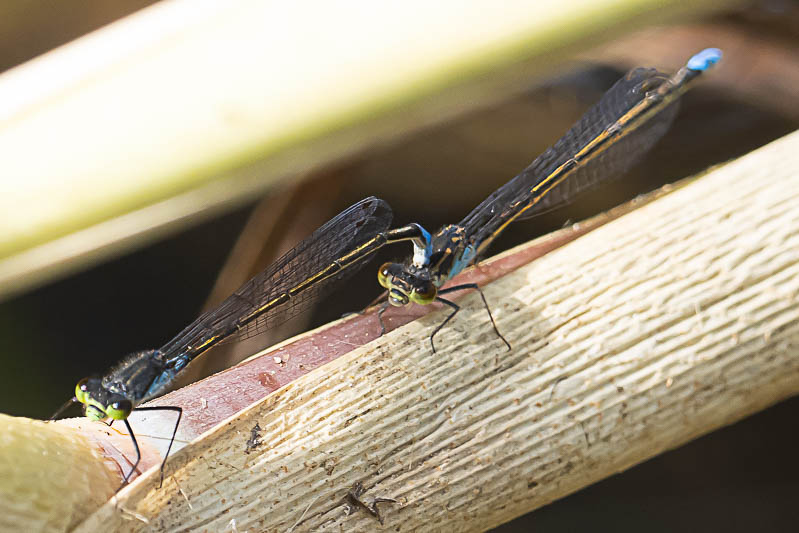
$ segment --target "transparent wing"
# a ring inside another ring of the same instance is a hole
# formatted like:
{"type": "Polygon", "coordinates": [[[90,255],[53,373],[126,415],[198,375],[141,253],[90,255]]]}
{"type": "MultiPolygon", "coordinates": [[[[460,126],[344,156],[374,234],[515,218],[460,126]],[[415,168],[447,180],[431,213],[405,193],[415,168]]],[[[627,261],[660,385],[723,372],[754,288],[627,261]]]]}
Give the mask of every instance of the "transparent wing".
{"type": "Polygon", "coordinates": [[[290,319],[308,309],[312,303],[330,291],[337,283],[353,274],[366,263],[365,258],[327,278],[315,282],[288,299],[284,296],[310,278],[327,268],[344,254],[389,228],[393,214],[387,203],[375,197],[369,197],[350,207],[332,219],[236,291],[215,308],[206,312],[160,349],[160,357],[177,371],[199,354],[226,338],[245,338],[265,331],[290,319]]]}
{"type": "MultiPolygon", "coordinates": [[[[471,212],[461,223],[475,243],[489,237],[513,214],[507,207],[527,199],[534,187],[577,153],[644,98],[647,92],[652,90],[668,79],[667,75],[653,69],[638,68],[631,71],[606,92],[598,103],[586,112],[576,124],[559,140],[538,157],[518,175],[496,191],[471,212]]],[[[532,218],[570,202],[578,195],[621,176],[645,154],[665,133],[673,120],[678,107],[676,101],[666,106],[630,135],[622,137],[599,155],[571,171],[565,180],[551,190],[534,206],[516,220],[522,220],[532,218]]]]}

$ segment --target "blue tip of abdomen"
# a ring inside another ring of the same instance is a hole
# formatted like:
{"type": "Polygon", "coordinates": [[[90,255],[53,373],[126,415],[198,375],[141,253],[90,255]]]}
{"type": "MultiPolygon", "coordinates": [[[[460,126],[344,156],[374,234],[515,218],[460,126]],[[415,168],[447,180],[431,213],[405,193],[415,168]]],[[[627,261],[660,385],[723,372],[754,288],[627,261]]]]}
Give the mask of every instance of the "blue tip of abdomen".
{"type": "Polygon", "coordinates": [[[686,65],[686,68],[697,71],[702,71],[706,70],[719,61],[722,57],[722,51],[717,48],[707,48],[696,54],[690,58],[686,65]]]}

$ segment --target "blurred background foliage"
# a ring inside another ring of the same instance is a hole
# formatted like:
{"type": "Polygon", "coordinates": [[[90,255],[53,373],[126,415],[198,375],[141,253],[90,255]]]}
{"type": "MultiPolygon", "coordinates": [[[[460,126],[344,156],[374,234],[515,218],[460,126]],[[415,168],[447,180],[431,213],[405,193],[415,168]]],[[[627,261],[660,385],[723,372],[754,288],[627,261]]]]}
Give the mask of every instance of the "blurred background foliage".
{"type": "MultiPolygon", "coordinates": [[[[553,142],[627,69],[640,65],[674,69],[695,51],[710,45],[725,49],[724,66],[685,96],[677,122],[659,145],[625,178],[567,207],[525,224],[515,224],[492,250],[496,252],[627,201],[636,195],[746,153],[798,128],[799,112],[799,2],[774,0],[747,3],[700,20],[643,28],[623,34],[603,36],[603,43],[580,52],[575,63],[549,77],[530,79],[524,91],[504,101],[492,103],[306,175],[300,183],[273,190],[236,209],[82,271],[0,302],[0,355],[2,359],[0,412],[45,418],[70,395],[77,379],[105,368],[130,351],[160,346],[207,307],[225,296],[341,209],[370,194],[384,198],[394,207],[396,224],[417,220],[430,229],[457,220],[553,142]]],[[[797,516],[795,496],[799,487],[799,460],[795,451],[799,402],[794,399],[659,457],[497,529],[503,532],[537,530],[555,531],[794,530],[797,516]]],[[[82,2],[4,2],[0,7],[0,72],[147,5],[150,1],[113,2],[86,0],[82,2]]],[[[399,257],[404,250],[389,250],[312,314],[202,362],[192,379],[213,372],[289,335],[363,307],[379,293],[374,270],[380,261],[399,257]]]]}

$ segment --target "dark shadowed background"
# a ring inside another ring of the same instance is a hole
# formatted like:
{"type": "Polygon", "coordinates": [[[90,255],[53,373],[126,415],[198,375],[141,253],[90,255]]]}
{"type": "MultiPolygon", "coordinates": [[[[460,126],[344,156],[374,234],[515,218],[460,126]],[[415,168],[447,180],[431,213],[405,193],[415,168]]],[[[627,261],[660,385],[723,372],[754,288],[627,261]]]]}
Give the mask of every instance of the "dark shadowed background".
{"type": "MultiPolygon", "coordinates": [[[[77,379],[102,370],[130,351],[161,346],[212,302],[220,300],[253,274],[344,207],[370,194],[385,198],[395,210],[395,225],[416,220],[430,229],[459,220],[483,198],[514,175],[555,140],[632,65],[672,67],[702,47],[719,44],[725,51],[725,75],[705,81],[685,96],[680,114],[671,131],[627,177],[565,208],[511,228],[495,245],[493,253],[604,210],[662,185],[746,153],[799,127],[799,87],[786,84],[775,94],[775,81],[799,79],[799,63],[781,64],[770,59],[799,52],[799,2],[754,2],[735,11],[684,26],[675,25],[620,37],[597,51],[586,50],[586,60],[551,78],[531,79],[523,95],[470,113],[321,171],[297,186],[276,190],[246,206],[120,257],[0,303],[0,412],[44,419],[71,395],[77,379]],[[240,248],[263,247],[256,261],[243,264],[231,252],[240,238],[240,248]],[[693,46],[709,34],[725,41],[693,46]],[[731,51],[724,43],[744,43],[731,51]],[[224,267],[229,276],[217,280],[224,267]]],[[[794,531],[798,522],[799,462],[796,451],[799,400],[793,399],[604,481],[503,526],[495,531],[750,531],[794,531]]],[[[0,72],[153,2],[88,0],[80,3],[11,1],[0,5],[0,72]]],[[[375,271],[381,260],[401,257],[405,249],[387,251],[312,314],[275,334],[258,336],[238,355],[247,355],[290,334],[362,308],[380,292],[375,271]]],[[[212,351],[197,371],[213,372],[234,362],[212,351]]]]}

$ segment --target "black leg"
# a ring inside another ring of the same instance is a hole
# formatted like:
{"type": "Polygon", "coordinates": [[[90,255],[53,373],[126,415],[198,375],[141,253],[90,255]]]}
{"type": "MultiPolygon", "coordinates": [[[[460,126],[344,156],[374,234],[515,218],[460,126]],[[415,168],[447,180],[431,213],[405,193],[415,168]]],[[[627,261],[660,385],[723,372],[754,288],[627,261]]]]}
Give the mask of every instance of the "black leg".
{"type": "Polygon", "coordinates": [[[342,314],[341,318],[345,318],[349,316],[356,315],[361,315],[365,314],[366,310],[372,307],[381,301],[385,301],[388,293],[388,291],[384,290],[374,299],[361,310],[353,312],[349,312],[342,314]]]}
{"type": "Polygon", "coordinates": [[[435,300],[439,302],[443,303],[453,308],[452,314],[448,315],[446,319],[436,327],[430,337],[431,344],[433,353],[436,353],[434,342],[434,336],[457,314],[460,309],[458,305],[451,301],[444,299],[440,297],[436,297],[435,300]]]}
{"type": "Polygon", "coordinates": [[[381,329],[381,336],[385,334],[386,330],[384,322],[382,316],[386,310],[387,310],[389,305],[388,302],[384,302],[381,306],[381,307],[377,314],[379,321],[381,329]]]}
{"type": "Polygon", "coordinates": [[[383,290],[379,295],[368,304],[367,305],[361,313],[367,309],[381,302],[382,302],[386,303],[386,299],[388,294],[388,290],[383,290]]]}
{"type": "MultiPolygon", "coordinates": [[[[161,464],[160,471],[161,472],[159,487],[160,489],[163,483],[165,465],[175,439],[176,434],[182,415],[182,408],[175,406],[154,406],[152,407],[140,407],[136,408],[136,411],[153,411],[160,410],[177,412],[178,415],[168,447],[161,464]]],[[[125,422],[131,432],[131,436],[134,436],[126,419],[125,422]]],[[[138,464],[138,446],[136,446],[137,454],[137,460],[136,464],[138,464]]],[[[135,437],[134,440],[134,444],[136,444],[135,437]]]]}
{"type": "MultiPolygon", "coordinates": [[[[489,306],[482,290],[476,283],[468,283],[446,288],[438,292],[439,295],[466,289],[474,289],[478,291],[481,297],[493,327],[496,334],[505,344],[510,351],[511,346],[498,329],[495,322],[489,306]]],[[[454,314],[453,314],[432,334],[435,334],[454,314]]],[[[440,301],[447,302],[449,301],[437,298],[440,301]]]]}
{"type": "Polygon", "coordinates": [[[135,449],[136,457],[135,461],[131,469],[128,474],[124,476],[122,485],[121,485],[119,490],[128,484],[130,478],[133,473],[136,469],[141,459],[141,455],[139,447],[133,431],[131,426],[127,418],[124,421],[124,422],[128,431],[135,449]]]}
{"type": "Polygon", "coordinates": [[[78,402],[77,398],[73,397],[62,405],[47,421],[53,421],[73,404],[78,402]]]}

